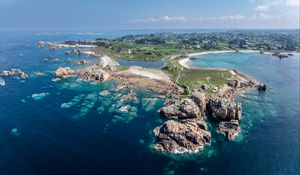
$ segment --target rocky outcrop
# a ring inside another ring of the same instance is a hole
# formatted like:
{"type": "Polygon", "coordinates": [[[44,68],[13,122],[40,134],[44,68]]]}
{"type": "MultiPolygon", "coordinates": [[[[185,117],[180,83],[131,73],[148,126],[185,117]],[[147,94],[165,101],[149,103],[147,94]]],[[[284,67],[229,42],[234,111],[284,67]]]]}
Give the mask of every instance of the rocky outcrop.
{"type": "Polygon", "coordinates": [[[110,74],[107,72],[99,68],[95,67],[91,68],[90,68],[83,70],[81,70],[79,74],[80,74],[81,78],[84,80],[91,81],[95,81],[102,82],[108,80],[110,78],[110,74]]]}
{"type": "Polygon", "coordinates": [[[241,129],[240,130],[239,121],[237,120],[229,120],[231,121],[220,122],[219,125],[219,129],[220,133],[221,133],[226,136],[228,140],[232,140],[231,141],[235,139],[235,137],[239,134],[241,129]]]}
{"type": "Polygon", "coordinates": [[[206,102],[206,98],[205,95],[199,92],[193,92],[191,96],[189,98],[178,101],[174,103],[172,103],[166,106],[159,110],[160,115],[163,117],[175,119],[183,119],[196,118],[204,115],[205,106],[206,102]]]}
{"type": "Polygon", "coordinates": [[[21,72],[18,74],[21,79],[27,79],[29,77],[25,72],[21,72]]]}
{"type": "Polygon", "coordinates": [[[200,109],[201,110],[205,109],[206,103],[206,98],[205,94],[204,94],[200,92],[193,92],[189,98],[193,100],[198,106],[200,109]]]}
{"type": "Polygon", "coordinates": [[[206,131],[207,127],[205,122],[197,119],[189,119],[187,120],[183,120],[179,122],[177,121],[170,120],[164,123],[163,125],[156,128],[153,131],[156,138],[156,143],[154,149],[159,152],[184,153],[187,152],[189,153],[196,152],[204,148],[204,146],[210,144],[211,140],[211,136],[210,132],[206,131]]]}
{"type": "Polygon", "coordinates": [[[267,86],[264,84],[259,84],[258,87],[258,91],[261,91],[262,92],[267,90],[267,86]]]}
{"type": "Polygon", "coordinates": [[[73,77],[77,75],[77,72],[73,70],[69,67],[59,67],[54,73],[56,77],[61,78],[66,78],[73,77]]]}
{"type": "Polygon", "coordinates": [[[241,104],[230,100],[225,98],[211,98],[208,103],[207,107],[207,111],[208,111],[211,118],[212,119],[216,121],[222,121],[237,120],[241,120],[242,110],[241,104]]]}
{"type": "Polygon", "coordinates": [[[175,119],[181,119],[196,118],[200,116],[200,110],[196,103],[191,99],[184,99],[164,107],[159,111],[161,116],[163,117],[175,119]]]}
{"type": "Polygon", "coordinates": [[[14,69],[6,70],[5,70],[1,72],[0,73],[1,76],[11,76],[18,75],[19,77],[19,78],[23,79],[27,79],[29,76],[24,72],[20,69],[12,68],[14,69]]]}

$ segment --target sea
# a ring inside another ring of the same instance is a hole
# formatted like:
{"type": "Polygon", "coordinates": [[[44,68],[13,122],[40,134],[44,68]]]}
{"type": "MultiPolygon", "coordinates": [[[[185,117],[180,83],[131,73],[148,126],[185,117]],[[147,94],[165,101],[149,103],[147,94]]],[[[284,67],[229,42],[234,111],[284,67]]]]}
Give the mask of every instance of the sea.
{"type": "MultiPolygon", "coordinates": [[[[199,55],[196,60],[191,60],[189,64],[194,67],[227,68],[236,69],[251,76],[268,87],[267,92],[250,91],[235,100],[242,103],[243,108],[240,134],[235,141],[227,141],[217,130],[217,124],[208,122],[212,137],[212,144],[195,154],[164,154],[153,151],[153,145],[155,141],[152,130],[164,122],[156,111],[163,106],[163,101],[159,99],[157,94],[138,88],[133,90],[138,100],[127,102],[120,99],[130,92],[128,90],[116,91],[117,83],[113,81],[97,84],[93,84],[72,78],[56,82],[52,81],[54,77],[53,72],[59,67],[68,66],[75,69],[93,64],[98,60],[81,55],[65,55],[66,49],[58,49],[53,51],[37,47],[37,41],[42,40],[53,42],[69,40],[86,40],[98,38],[112,38],[135,34],[153,33],[162,31],[140,31],[126,30],[118,31],[102,30],[95,32],[84,32],[0,31],[0,71],[13,68],[18,68],[29,74],[29,78],[25,80],[14,77],[2,77],[6,85],[0,85],[0,175],[142,175],[164,174],[169,175],[208,175],[227,174],[250,175],[256,174],[273,175],[295,175],[300,173],[300,121],[299,98],[299,54],[282,59],[268,54],[250,53],[226,53],[199,55]],[[67,62],[69,58],[75,60],[89,60],[88,65],[78,65],[67,62]],[[43,60],[50,57],[60,59],[53,62],[43,60]],[[35,76],[36,72],[44,73],[44,76],[35,76]],[[123,112],[120,108],[128,110],[123,112]]],[[[119,58],[120,65],[140,66],[152,68],[158,68],[163,66],[164,62],[160,61],[152,63],[140,61],[127,61],[119,58]]],[[[169,31],[180,33],[186,31],[169,31]]]]}

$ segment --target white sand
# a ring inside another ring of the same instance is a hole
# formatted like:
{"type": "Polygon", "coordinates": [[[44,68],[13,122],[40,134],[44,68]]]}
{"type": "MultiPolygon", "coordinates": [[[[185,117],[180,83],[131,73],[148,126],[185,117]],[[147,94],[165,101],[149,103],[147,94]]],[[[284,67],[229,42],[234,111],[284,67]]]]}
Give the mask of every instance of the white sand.
{"type": "Polygon", "coordinates": [[[159,70],[149,69],[141,68],[143,67],[132,66],[131,68],[126,71],[127,72],[137,75],[147,77],[153,79],[159,80],[170,81],[169,77],[167,75],[160,71],[159,70]]]}

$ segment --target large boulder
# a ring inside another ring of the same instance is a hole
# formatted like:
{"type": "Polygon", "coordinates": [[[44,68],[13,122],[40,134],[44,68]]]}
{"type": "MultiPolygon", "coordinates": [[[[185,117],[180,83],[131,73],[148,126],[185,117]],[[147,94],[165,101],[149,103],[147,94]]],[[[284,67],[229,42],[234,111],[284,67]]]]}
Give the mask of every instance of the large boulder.
{"type": "Polygon", "coordinates": [[[187,152],[192,153],[202,149],[206,145],[211,144],[211,132],[206,131],[207,127],[205,122],[197,119],[190,119],[186,120],[182,120],[181,122],[170,120],[166,122],[162,125],[158,127],[156,127],[153,131],[156,138],[156,143],[154,149],[159,152],[183,153],[187,152]]]}
{"type": "Polygon", "coordinates": [[[191,99],[184,99],[171,104],[170,104],[164,107],[159,111],[161,116],[163,117],[175,119],[183,119],[196,118],[200,116],[200,110],[196,103],[191,99]]]}
{"type": "Polygon", "coordinates": [[[223,122],[225,121],[219,123],[219,129],[220,133],[221,133],[226,136],[228,140],[234,140],[236,136],[240,133],[241,130],[239,125],[239,121],[237,120],[230,120],[232,121],[227,121],[223,122]]]}
{"type": "Polygon", "coordinates": [[[54,73],[56,77],[62,78],[66,78],[76,76],[77,74],[77,72],[73,70],[69,67],[59,67],[54,73]]]}
{"type": "Polygon", "coordinates": [[[225,98],[211,98],[208,103],[207,107],[207,111],[208,111],[211,118],[212,119],[218,121],[240,120],[241,120],[242,110],[241,104],[230,100],[225,98]]]}

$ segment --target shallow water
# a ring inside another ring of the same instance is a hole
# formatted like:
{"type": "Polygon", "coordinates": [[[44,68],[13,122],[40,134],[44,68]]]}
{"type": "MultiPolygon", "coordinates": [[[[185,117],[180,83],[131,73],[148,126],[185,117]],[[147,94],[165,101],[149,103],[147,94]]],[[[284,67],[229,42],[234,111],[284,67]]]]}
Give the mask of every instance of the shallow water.
{"type": "MultiPolygon", "coordinates": [[[[0,32],[0,70],[16,67],[20,68],[31,75],[37,71],[43,72],[46,76],[38,77],[31,76],[28,80],[22,81],[16,78],[3,77],[6,82],[6,86],[0,86],[0,175],[70,174],[175,174],[299,174],[299,138],[299,58],[295,57],[280,60],[275,57],[255,54],[201,55],[201,59],[195,61],[195,66],[227,67],[236,68],[250,75],[267,84],[271,88],[267,93],[249,92],[246,96],[238,99],[243,105],[242,133],[235,142],[228,142],[217,131],[214,123],[209,124],[213,138],[212,145],[195,155],[166,155],[153,152],[152,147],[154,140],[151,130],[163,122],[156,112],[163,103],[155,94],[138,89],[134,90],[137,95],[137,100],[121,102],[121,96],[128,93],[127,89],[120,92],[114,91],[117,85],[114,81],[95,85],[73,79],[69,79],[58,82],[52,82],[52,71],[61,66],[76,66],[65,62],[53,63],[46,63],[41,60],[50,54],[61,59],[67,58],[63,50],[50,51],[36,48],[37,40],[61,41],[71,39],[92,39],[98,37],[114,37],[126,34],[134,34],[129,31],[115,32],[102,31],[96,35],[85,36],[69,33],[44,35],[32,33],[8,33],[0,32]],[[215,64],[210,64],[212,59],[217,60],[215,64]],[[204,57],[209,59],[206,64],[204,57]],[[39,99],[33,99],[32,94],[39,99]]],[[[67,55],[73,59],[93,59],[80,56],[67,55]]]]}

